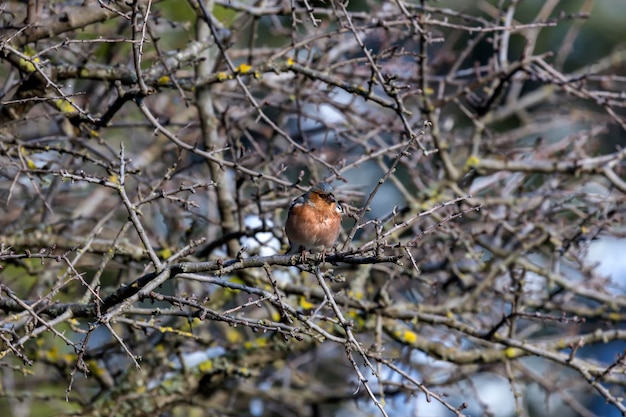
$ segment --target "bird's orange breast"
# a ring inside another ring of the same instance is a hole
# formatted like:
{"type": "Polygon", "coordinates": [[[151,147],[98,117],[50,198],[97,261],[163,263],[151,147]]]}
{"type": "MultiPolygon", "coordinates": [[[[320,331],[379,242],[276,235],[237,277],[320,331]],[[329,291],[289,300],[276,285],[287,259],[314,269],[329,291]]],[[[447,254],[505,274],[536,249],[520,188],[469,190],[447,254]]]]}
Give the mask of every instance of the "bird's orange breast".
{"type": "Polygon", "coordinates": [[[336,210],[333,204],[329,204],[318,197],[316,202],[312,196],[311,202],[296,206],[292,208],[287,220],[285,228],[287,235],[294,245],[303,246],[306,248],[310,248],[319,246],[330,247],[336,242],[341,226],[341,216],[336,210]]]}

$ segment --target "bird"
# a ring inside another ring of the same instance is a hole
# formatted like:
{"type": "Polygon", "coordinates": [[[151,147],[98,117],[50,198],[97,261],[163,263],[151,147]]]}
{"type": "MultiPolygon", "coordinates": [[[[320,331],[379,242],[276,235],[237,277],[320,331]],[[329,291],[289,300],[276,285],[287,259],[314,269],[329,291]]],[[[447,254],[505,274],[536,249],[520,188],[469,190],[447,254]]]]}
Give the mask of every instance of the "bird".
{"type": "Polygon", "coordinates": [[[289,207],[285,227],[285,232],[289,240],[291,247],[287,254],[293,254],[301,250],[303,260],[305,250],[321,247],[324,254],[326,250],[334,245],[340,233],[343,210],[341,205],[336,199],[333,193],[334,189],[330,183],[320,182],[311,187],[310,190],[293,200],[289,207]]]}

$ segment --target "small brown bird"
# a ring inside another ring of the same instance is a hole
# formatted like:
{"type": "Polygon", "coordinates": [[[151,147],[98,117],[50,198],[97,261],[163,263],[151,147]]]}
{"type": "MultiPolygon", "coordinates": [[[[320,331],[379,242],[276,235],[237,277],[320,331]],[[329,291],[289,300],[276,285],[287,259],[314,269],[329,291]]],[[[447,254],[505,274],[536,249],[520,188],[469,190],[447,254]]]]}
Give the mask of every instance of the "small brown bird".
{"type": "Polygon", "coordinates": [[[290,204],[285,227],[285,231],[291,245],[290,254],[322,246],[323,252],[334,245],[341,229],[341,221],[343,210],[333,194],[334,189],[330,184],[322,182],[315,185],[307,192],[297,198],[290,204]]]}

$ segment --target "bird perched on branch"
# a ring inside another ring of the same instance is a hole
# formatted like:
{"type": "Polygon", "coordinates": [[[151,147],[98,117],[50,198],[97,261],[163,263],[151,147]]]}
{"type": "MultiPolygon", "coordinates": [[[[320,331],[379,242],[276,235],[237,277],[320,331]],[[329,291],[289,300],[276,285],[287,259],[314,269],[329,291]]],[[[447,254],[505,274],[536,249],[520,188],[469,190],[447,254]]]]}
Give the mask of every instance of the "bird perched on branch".
{"type": "Polygon", "coordinates": [[[330,184],[322,182],[315,185],[308,191],[294,200],[289,206],[285,229],[286,234],[289,240],[291,247],[288,253],[293,254],[300,250],[304,254],[305,250],[322,246],[323,252],[335,244],[341,229],[341,219],[343,212],[342,206],[337,201],[333,193],[334,189],[330,184]]]}

